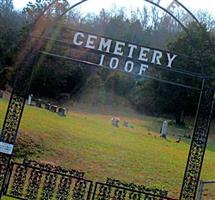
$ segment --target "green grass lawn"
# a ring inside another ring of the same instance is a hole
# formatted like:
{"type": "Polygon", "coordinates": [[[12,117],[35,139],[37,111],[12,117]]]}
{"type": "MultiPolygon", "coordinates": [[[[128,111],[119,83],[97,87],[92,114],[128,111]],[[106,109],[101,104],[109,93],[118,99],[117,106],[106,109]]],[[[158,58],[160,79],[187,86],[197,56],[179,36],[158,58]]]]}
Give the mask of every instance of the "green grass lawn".
{"type": "MultiPolygon", "coordinates": [[[[111,126],[111,116],[102,114],[93,114],[75,111],[71,111],[68,116],[64,118],[45,110],[32,107],[26,106],[20,128],[21,132],[29,135],[36,141],[42,144],[43,148],[43,154],[34,154],[33,158],[42,161],[50,162],[54,164],[86,172],[86,178],[96,181],[105,181],[107,176],[124,181],[137,183],[152,187],[164,188],[169,191],[170,196],[177,198],[180,190],[189,149],[189,141],[176,142],[178,135],[184,134],[185,130],[170,124],[169,131],[169,135],[175,135],[175,137],[171,136],[168,141],[159,137],[159,130],[163,119],[144,116],[124,116],[120,116],[121,120],[128,120],[135,128],[115,128],[111,126]]],[[[215,145],[210,141],[206,154],[201,178],[205,180],[215,180],[215,145]]],[[[0,127],[3,122],[6,110],[7,102],[0,99],[0,127]]]]}

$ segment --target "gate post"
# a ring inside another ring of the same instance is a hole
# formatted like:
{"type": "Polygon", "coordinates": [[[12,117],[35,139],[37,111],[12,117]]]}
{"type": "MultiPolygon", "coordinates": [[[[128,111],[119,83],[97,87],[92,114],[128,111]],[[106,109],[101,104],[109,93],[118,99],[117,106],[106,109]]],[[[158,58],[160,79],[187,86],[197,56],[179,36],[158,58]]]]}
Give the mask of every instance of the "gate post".
{"type": "Polygon", "coordinates": [[[195,200],[197,190],[199,181],[206,148],[209,132],[210,125],[213,111],[215,96],[215,90],[210,88],[210,89],[206,88],[205,86],[205,82],[203,79],[202,90],[200,96],[199,103],[196,115],[195,124],[189,153],[186,167],[182,186],[180,196],[180,200],[195,200]]]}
{"type": "Polygon", "coordinates": [[[200,180],[199,183],[198,191],[197,196],[197,200],[202,200],[202,196],[204,185],[203,181],[200,180]]]}
{"type": "Polygon", "coordinates": [[[14,144],[15,144],[18,131],[23,112],[25,105],[26,97],[27,97],[30,85],[32,71],[34,65],[37,60],[37,55],[30,53],[25,56],[22,63],[18,67],[12,93],[10,99],[6,114],[3,125],[2,131],[0,135],[0,199],[6,190],[5,186],[10,168],[10,165],[12,157],[14,144]]]}

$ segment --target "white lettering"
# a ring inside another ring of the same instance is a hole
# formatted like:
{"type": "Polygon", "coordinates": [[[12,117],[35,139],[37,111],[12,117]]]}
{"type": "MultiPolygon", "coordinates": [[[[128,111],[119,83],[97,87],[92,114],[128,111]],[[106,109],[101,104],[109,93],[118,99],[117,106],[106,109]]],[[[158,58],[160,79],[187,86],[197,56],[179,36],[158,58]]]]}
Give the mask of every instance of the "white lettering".
{"type": "Polygon", "coordinates": [[[166,66],[171,68],[172,67],[172,63],[173,61],[177,56],[178,55],[174,55],[171,57],[170,53],[167,53],[168,61],[168,65],[166,66]]]}
{"type": "Polygon", "coordinates": [[[141,65],[138,75],[142,75],[146,70],[148,67],[149,66],[145,64],[141,64],[141,65]]]}
{"type": "Polygon", "coordinates": [[[134,71],[138,74],[141,75],[146,71],[150,64],[161,65],[164,59],[162,59],[165,55],[166,67],[172,68],[174,64],[174,60],[176,59],[177,55],[170,52],[164,52],[161,50],[156,50],[142,46],[139,46],[134,44],[130,44],[122,41],[118,41],[111,39],[94,35],[95,34],[89,34],[79,31],[81,32],[75,32],[73,38],[73,44],[78,46],[85,47],[89,49],[97,49],[101,54],[98,61],[96,61],[100,63],[97,65],[102,66],[109,65],[109,68],[116,69],[120,67],[121,62],[121,58],[119,57],[124,55],[128,58],[133,58],[141,62],[139,67],[137,70],[135,69],[136,65],[135,62],[129,59],[131,61],[126,61],[124,65],[124,71],[130,73],[134,71]],[[109,54],[108,57],[105,53],[115,54],[117,56],[111,58],[109,54]],[[146,64],[141,64],[141,63],[145,63],[146,64]]]}
{"type": "Polygon", "coordinates": [[[161,65],[160,59],[162,58],[162,52],[157,50],[154,50],[154,51],[151,63],[154,64],[161,65]]]}
{"type": "Polygon", "coordinates": [[[112,57],[110,61],[110,64],[109,65],[111,69],[116,69],[117,68],[119,63],[119,59],[115,57],[112,57]]]}
{"type": "Polygon", "coordinates": [[[101,38],[98,50],[103,51],[103,49],[107,49],[105,51],[109,53],[110,52],[110,48],[111,46],[112,40],[108,39],[109,40],[105,41],[105,38],[101,38]]]}
{"type": "Polygon", "coordinates": [[[125,68],[124,68],[127,73],[128,71],[128,73],[132,72],[134,67],[134,63],[131,61],[127,61],[125,65],[125,68]]]}
{"type": "Polygon", "coordinates": [[[97,36],[92,35],[88,35],[88,38],[86,43],[86,47],[91,49],[95,49],[95,47],[94,43],[97,38],[97,36]]]}
{"type": "Polygon", "coordinates": [[[99,65],[102,66],[103,66],[105,55],[102,54],[101,56],[99,65]]]}
{"type": "Polygon", "coordinates": [[[78,46],[82,45],[83,43],[83,41],[78,41],[78,37],[80,37],[84,38],[84,34],[80,32],[76,32],[73,39],[73,43],[78,46]]]}
{"type": "Polygon", "coordinates": [[[131,58],[133,57],[133,53],[134,49],[137,49],[137,46],[136,45],[128,44],[129,50],[129,52],[128,57],[131,58]]]}
{"type": "Polygon", "coordinates": [[[147,48],[141,47],[140,53],[139,56],[139,60],[147,62],[148,60],[148,58],[146,58],[147,54],[150,50],[151,49],[147,48]]]}
{"type": "Polygon", "coordinates": [[[125,47],[125,43],[123,42],[116,41],[115,49],[113,53],[116,55],[118,55],[122,56],[123,55],[122,48],[124,45],[125,47]]]}

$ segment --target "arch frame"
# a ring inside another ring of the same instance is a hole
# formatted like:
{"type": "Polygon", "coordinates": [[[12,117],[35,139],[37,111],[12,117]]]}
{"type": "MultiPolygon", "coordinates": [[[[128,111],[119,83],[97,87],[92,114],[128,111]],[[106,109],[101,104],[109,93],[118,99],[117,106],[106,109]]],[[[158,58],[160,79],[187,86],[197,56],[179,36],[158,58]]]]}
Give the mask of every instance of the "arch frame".
{"type": "MultiPolygon", "coordinates": [[[[206,149],[207,142],[215,97],[214,93],[214,89],[210,88],[206,88],[205,84],[208,80],[208,78],[202,78],[202,85],[198,108],[196,115],[195,126],[191,143],[182,185],[179,199],[181,200],[190,199],[194,200],[195,198],[199,180],[205,153],[206,149]]],[[[27,97],[29,89],[33,67],[39,61],[38,54],[41,44],[33,44],[30,48],[26,48],[26,52],[23,59],[18,63],[20,71],[18,70],[13,90],[8,107],[3,126],[3,128],[0,139],[2,141],[9,144],[14,145],[16,140],[20,123],[25,105],[25,101],[27,97]],[[25,76],[23,76],[23,72],[25,72],[25,76]]],[[[3,180],[1,187],[0,196],[4,194],[6,189],[4,185],[8,177],[8,170],[9,170],[12,157],[12,154],[5,154],[1,153],[0,161],[2,161],[5,166],[5,170],[3,180]]],[[[166,9],[151,0],[143,0],[162,10],[172,17],[172,18],[179,23],[182,28],[189,36],[191,42],[192,44],[192,37],[187,29],[182,22],[178,19],[170,12],[166,9]]],[[[53,24],[61,20],[64,15],[72,9],[85,2],[91,0],[81,0],[67,9],[62,15],[53,22],[53,24]]],[[[180,4],[192,17],[196,21],[200,28],[202,28],[201,25],[193,14],[182,4],[177,0],[173,0],[180,4]]],[[[45,12],[49,8],[48,6],[35,22],[35,26],[39,25],[40,20],[45,12]]],[[[44,30],[41,30],[41,35],[43,34],[44,30]]]]}

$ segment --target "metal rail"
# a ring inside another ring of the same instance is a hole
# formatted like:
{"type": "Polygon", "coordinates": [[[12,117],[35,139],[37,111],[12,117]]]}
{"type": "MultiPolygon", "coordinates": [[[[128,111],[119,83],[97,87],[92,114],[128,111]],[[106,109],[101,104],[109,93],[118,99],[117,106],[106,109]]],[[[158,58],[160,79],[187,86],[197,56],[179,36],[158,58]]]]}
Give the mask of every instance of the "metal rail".
{"type": "MultiPolygon", "coordinates": [[[[42,51],[39,52],[45,55],[59,58],[68,60],[84,64],[92,66],[101,68],[101,66],[97,64],[90,62],[77,59],[71,57],[63,56],[48,52],[42,51]]],[[[181,87],[189,89],[199,91],[200,93],[201,89],[202,88],[194,87],[187,85],[179,83],[177,83],[170,81],[163,80],[158,78],[147,75],[141,75],[141,77],[148,79],[150,79],[158,81],[172,85],[181,87]]],[[[127,74],[129,74],[124,71],[119,69],[115,69],[115,71],[117,71],[127,74]]],[[[136,76],[140,76],[140,75],[132,73],[128,73],[131,75],[136,76]]],[[[110,69],[110,68],[106,66],[102,66],[103,68],[110,69]]]]}
{"type": "Polygon", "coordinates": [[[204,180],[206,181],[200,180],[199,182],[199,186],[197,196],[197,200],[202,200],[202,194],[204,189],[204,185],[207,184],[215,184],[215,181],[213,180],[204,180]]]}
{"type": "MultiPolygon", "coordinates": [[[[207,142],[208,134],[214,101],[212,96],[212,92],[207,90],[203,91],[203,89],[188,86],[181,84],[163,80],[162,82],[178,86],[196,90],[201,91],[203,95],[203,101],[200,101],[199,108],[197,114],[196,126],[195,127],[194,134],[191,145],[189,155],[190,160],[188,159],[187,163],[187,167],[185,173],[180,199],[188,199],[190,200],[195,198],[196,191],[199,178],[203,161],[205,150],[207,142]],[[193,162],[193,157],[198,156],[198,161],[193,162]],[[204,130],[204,138],[201,138],[202,134],[202,130],[204,130]],[[194,176],[190,171],[195,172],[194,176]],[[197,149],[195,145],[201,148],[197,149]],[[205,123],[202,126],[202,121],[205,123]]],[[[14,88],[10,101],[11,103],[9,104],[7,114],[4,122],[7,126],[3,127],[4,138],[10,137],[13,144],[16,139],[17,134],[24,107],[24,103],[26,96],[28,92],[28,88],[30,84],[30,80],[26,86],[25,84],[25,80],[19,82],[21,89],[24,89],[24,93],[19,97],[14,96],[13,94],[19,94],[20,90],[18,86],[14,88]],[[13,132],[10,132],[7,128],[12,124],[17,124],[13,132]],[[20,103],[20,106],[14,110],[12,103],[15,104],[20,103]],[[15,119],[10,117],[20,112],[22,113],[15,119]],[[24,98],[24,100],[22,99],[19,98],[24,98]]],[[[189,31],[181,21],[177,17],[161,6],[149,0],[143,0],[162,10],[172,17],[181,27],[187,34],[191,42],[191,46],[195,47],[195,44],[191,41],[193,41],[192,36],[189,31]]],[[[51,26],[59,22],[66,13],[77,6],[87,1],[88,0],[82,0],[65,10],[61,16],[54,20],[51,24],[51,26]]],[[[65,59],[78,62],[89,65],[96,66],[94,64],[63,56],[56,55],[52,55],[48,52],[42,52],[50,55],[65,59]]],[[[41,45],[35,45],[35,47],[31,45],[30,51],[26,53],[25,57],[27,57],[33,53],[37,52],[41,49],[41,45]]],[[[52,5],[49,5],[40,15],[34,24],[38,23],[45,12],[52,5]]],[[[144,75],[144,78],[147,78],[155,80],[161,80],[159,78],[144,75]]],[[[8,172],[10,166],[9,163],[12,155],[8,156],[9,160],[6,164],[8,172]]],[[[33,63],[28,60],[24,65],[29,67],[29,63],[33,63]]],[[[23,74],[19,74],[21,78],[16,80],[22,80],[23,74]]],[[[4,191],[4,187],[3,186],[0,195],[2,195],[4,191]]],[[[46,29],[40,31],[42,36],[46,29]]],[[[5,181],[6,179],[7,173],[5,173],[5,181]]],[[[2,157],[6,156],[1,154],[2,157]]],[[[23,69],[23,73],[26,72],[23,69]]]]}
{"type": "MultiPolygon", "coordinates": [[[[101,53],[109,55],[114,55],[114,56],[116,55],[110,52],[106,52],[95,49],[89,49],[85,47],[78,47],[72,44],[70,44],[62,40],[52,39],[47,37],[31,36],[38,39],[44,39],[48,41],[52,41],[53,42],[58,43],[63,46],[67,46],[71,48],[80,49],[85,49],[89,52],[97,53],[101,53]]],[[[200,73],[196,73],[184,70],[175,69],[169,68],[163,65],[158,66],[160,65],[152,64],[150,62],[150,66],[163,70],[180,74],[199,79],[204,79],[205,77],[200,73]]],[[[133,59],[135,58],[129,58],[129,61],[130,60],[134,61],[134,62],[139,64],[144,63],[148,63],[146,62],[141,62],[138,60],[133,59]]],[[[129,57],[123,56],[119,56],[125,59],[128,59],[128,58],[129,57]]],[[[182,67],[178,67],[176,68],[180,68],[182,67]]],[[[215,80],[215,77],[213,77],[214,78],[215,80]]]]}

